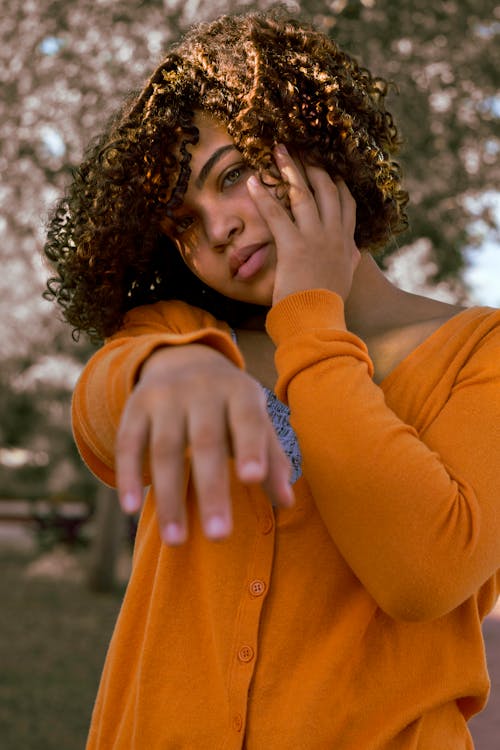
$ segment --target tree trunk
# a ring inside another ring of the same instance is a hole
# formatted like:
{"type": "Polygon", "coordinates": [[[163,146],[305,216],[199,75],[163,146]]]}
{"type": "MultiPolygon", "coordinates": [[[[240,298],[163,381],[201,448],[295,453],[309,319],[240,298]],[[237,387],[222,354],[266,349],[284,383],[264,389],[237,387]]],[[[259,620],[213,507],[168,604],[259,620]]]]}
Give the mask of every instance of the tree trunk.
{"type": "Polygon", "coordinates": [[[118,555],[125,539],[126,521],[119,504],[115,490],[103,485],[98,488],[96,495],[96,534],[92,544],[91,558],[89,567],[88,580],[89,587],[93,590],[102,592],[111,590],[116,584],[117,580],[116,572],[118,555]]]}

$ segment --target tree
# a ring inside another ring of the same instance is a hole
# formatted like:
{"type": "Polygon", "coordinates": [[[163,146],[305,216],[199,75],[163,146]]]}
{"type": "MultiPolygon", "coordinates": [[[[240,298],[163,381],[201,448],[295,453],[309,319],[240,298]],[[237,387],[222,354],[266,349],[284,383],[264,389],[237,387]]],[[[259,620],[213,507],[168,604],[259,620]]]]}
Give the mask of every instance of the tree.
{"type": "MultiPolygon", "coordinates": [[[[209,0],[146,0],[142,2],[37,0],[21,4],[6,0],[0,26],[3,87],[0,124],[0,162],[9,178],[3,190],[3,216],[0,220],[5,238],[1,251],[6,262],[20,262],[32,272],[43,237],[43,217],[82,154],[83,148],[130,89],[139,87],[167,44],[194,20],[202,20],[222,12],[269,6],[267,1],[209,0]]],[[[421,237],[430,238],[437,265],[436,278],[460,278],[464,248],[479,239],[471,231],[474,208],[469,197],[494,191],[498,181],[499,138],[495,130],[500,105],[497,98],[499,12],[490,0],[398,0],[304,0],[289,7],[301,10],[356,54],[361,63],[397,82],[401,95],[392,100],[406,143],[401,157],[412,197],[410,233],[402,240],[410,243],[421,237]]],[[[33,300],[42,286],[40,268],[36,269],[37,286],[28,291],[33,300]]],[[[493,224],[493,212],[481,204],[485,226],[493,224]]],[[[21,305],[21,299],[9,301],[10,308],[21,305]]],[[[0,281],[2,287],[11,286],[8,276],[0,281]]],[[[389,255],[395,245],[386,248],[389,255]]]]}
{"type": "MultiPolygon", "coordinates": [[[[131,89],[139,88],[169,42],[194,20],[204,20],[222,12],[269,6],[268,0],[149,0],[122,2],[115,0],[4,0],[0,20],[0,167],[5,180],[0,188],[0,224],[1,242],[0,311],[4,327],[0,351],[8,381],[15,389],[16,373],[7,363],[24,361],[31,366],[48,352],[67,353],[76,361],[85,359],[91,350],[86,346],[76,347],[51,306],[40,298],[47,273],[40,263],[44,217],[82,156],[84,146],[131,89]]],[[[292,10],[301,10],[355,54],[362,63],[380,75],[396,81],[401,95],[392,97],[391,108],[396,112],[406,144],[401,156],[412,198],[410,210],[411,229],[398,243],[411,245],[423,237],[433,250],[428,267],[434,283],[447,278],[455,283],[455,294],[460,295],[464,253],[495,221],[483,197],[497,194],[500,142],[497,131],[500,13],[491,0],[304,0],[289,5],[292,10]],[[482,222],[474,221],[476,211],[482,215],[482,222]]],[[[387,258],[397,247],[395,242],[387,248],[387,258]]]]}
{"type": "MultiPolygon", "coordinates": [[[[401,95],[391,102],[406,141],[401,158],[412,200],[410,206],[411,229],[405,240],[410,243],[420,238],[429,238],[436,263],[435,281],[448,277],[459,279],[464,263],[464,249],[482,240],[477,221],[478,204],[470,199],[483,194],[492,196],[498,185],[500,173],[498,157],[500,142],[496,127],[500,110],[498,91],[500,12],[491,2],[480,0],[447,0],[433,4],[425,0],[363,0],[340,0],[333,5],[339,10],[337,17],[324,16],[323,23],[330,26],[333,35],[355,52],[362,62],[385,77],[396,82],[401,95]]],[[[493,200],[485,200],[480,206],[484,231],[496,226],[493,200]]],[[[323,1],[305,3],[313,13],[321,16],[323,1]]]]}

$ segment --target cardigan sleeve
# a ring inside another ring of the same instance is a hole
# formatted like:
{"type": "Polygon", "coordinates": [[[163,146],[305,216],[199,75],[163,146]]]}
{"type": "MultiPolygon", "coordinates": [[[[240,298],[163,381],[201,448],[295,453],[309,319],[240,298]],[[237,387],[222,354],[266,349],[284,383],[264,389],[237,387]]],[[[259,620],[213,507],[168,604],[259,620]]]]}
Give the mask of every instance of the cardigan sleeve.
{"type": "MultiPolygon", "coordinates": [[[[172,301],[159,303],[134,309],[126,315],[123,327],[115,334],[94,354],[86,365],[75,388],[72,403],[72,421],[74,437],[83,460],[98,478],[111,486],[115,486],[114,455],[115,438],[123,408],[136,382],[141,366],[156,349],[166,346],[199,343],[212,347],[226,356],[239,368],[243,368],[243,360],[231,337],[228,326],[219,322],[209,314],[182,302],[172,301]]],[[[144,475],[144,484],[150,484],[150,477],[144,475]]]]}
{"type": "MultiPolygon", "coordinates": [[[[460,369],[442,408],[420,434],[412,424],[407,424],[387,405],[383,389],[372,381],[372,366],[365,344],[345,327],[342,298],[323,289],[289,295],[271,310],[267,319],[268,331],[277,346],[278,396],[290,405],[292,422],[301,446],[304,474],[328,531],[349,566],[382,609],[395,618],[413,620],[435,619],[460,605],[500,569],[500,323],[480,342],[460,369]]],[[[428,377],[422,367],[420,377],[428,377]]]]}

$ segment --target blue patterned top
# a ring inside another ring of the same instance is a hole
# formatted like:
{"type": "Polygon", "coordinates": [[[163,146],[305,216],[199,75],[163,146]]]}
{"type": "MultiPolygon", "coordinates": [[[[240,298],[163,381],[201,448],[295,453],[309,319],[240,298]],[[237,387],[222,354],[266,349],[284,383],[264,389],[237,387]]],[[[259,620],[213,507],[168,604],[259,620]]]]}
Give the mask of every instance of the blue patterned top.
{"type": "MultiPolygon", "coordinates": [[[[281,445],[291,464],[291,484],[295,483],[302,475],[302,457],[297,437],[290,423],[290,411],[288,407],[279,400],[272,390],[262,386],[266,395],[267,403],[267,410],[281,445]]],[[[236,333],[232,328],[231,334],[233,340],[237,345],[237,337],[236,333]]]]}
{"type": "Polygon", "coordinates": [[[290,411],[288,407],[279,400],[272,390],[263,387],[266,394],[267,402],[267,409],[277,435],[283,449],[290,461],[292,469],[291,482],[294,483],[299,479],[302,474],[302,458],[297,437],[290,423],[290,411]]]}

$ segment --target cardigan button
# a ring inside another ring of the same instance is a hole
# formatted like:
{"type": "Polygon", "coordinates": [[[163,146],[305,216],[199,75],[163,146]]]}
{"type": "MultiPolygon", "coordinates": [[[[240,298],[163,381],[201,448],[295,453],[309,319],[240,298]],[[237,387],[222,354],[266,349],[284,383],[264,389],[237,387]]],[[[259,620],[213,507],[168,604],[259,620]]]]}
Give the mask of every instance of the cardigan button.
{"type": "Polygon", "coordinates": [[[251,595],[255,597],[259,597],[263,595],[266,589],[266,584],[263,580],[255,579],[249,585],[249,590],[251,595]]]}
{"type": "Polygon", "coordinates": [[[274,521],[273,516],[269,515],[267,515],[263,517],[261,525],[261,529],[262,533],[266,535],[268,534],[273,530],[274,526],[274,521]]]}
{"type": "Polygon", "coordinates": [[[242,714],[235,714],[233,718],[233,727],[235,731],[239,732],[242,730],[243,724],[243,719],[241,715],[242,714]]]}
{"type": "Polygon", "coordinates": [[[247,645],[248,646],[243,646],[239,649],[238,654],[238,658],[241,662],[246,663],[251,662],[254,657],[254,651],[252,647],[247,645]]]}

